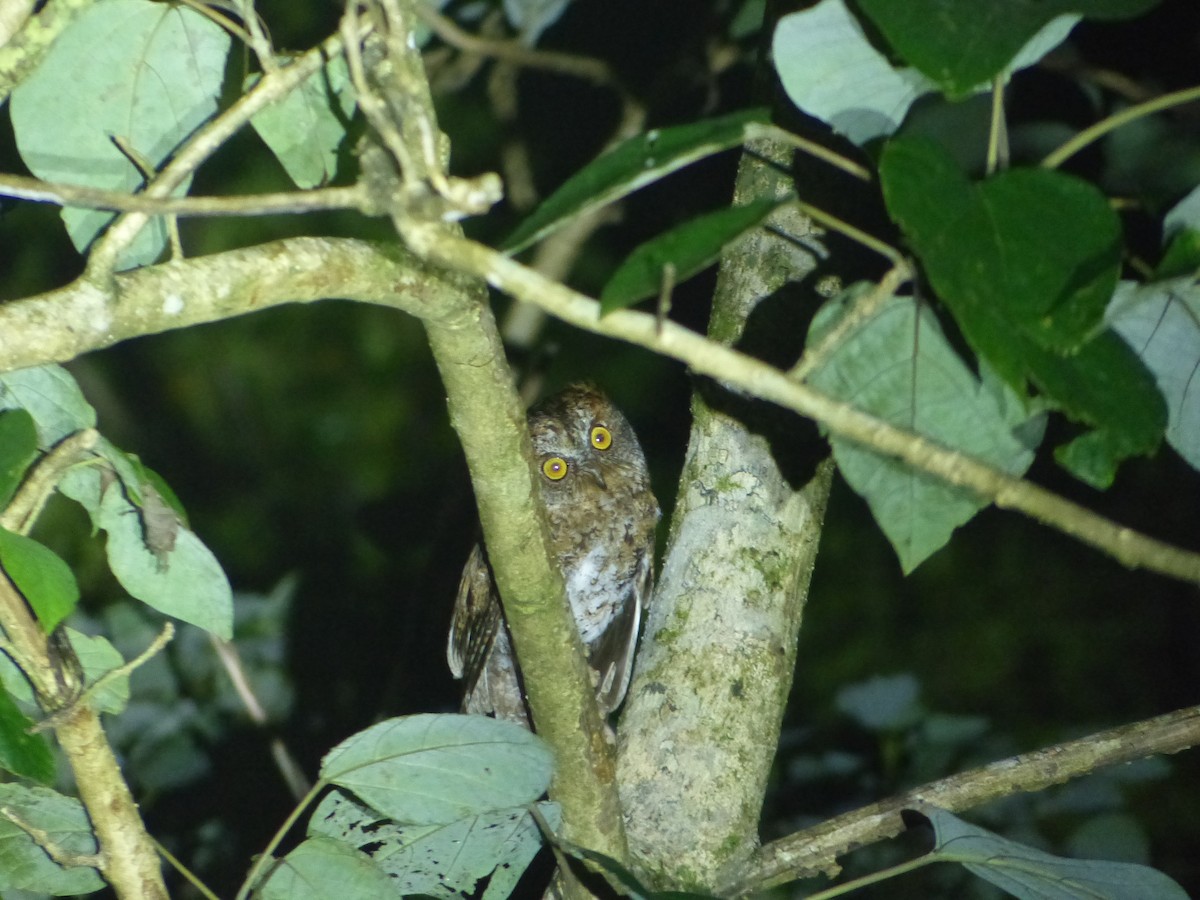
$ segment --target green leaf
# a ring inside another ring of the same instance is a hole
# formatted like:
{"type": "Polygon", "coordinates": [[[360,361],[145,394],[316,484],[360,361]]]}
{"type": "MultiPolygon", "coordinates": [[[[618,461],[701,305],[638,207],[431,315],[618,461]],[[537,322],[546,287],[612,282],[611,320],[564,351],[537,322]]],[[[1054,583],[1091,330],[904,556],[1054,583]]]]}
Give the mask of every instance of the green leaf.
{"type": "MultiPolygon", "coordinates": [[[[105,637],[88,635],[71,628],[65,628],[66,636],[83,670],[85,687],[91,687],[102,676],[124,664],[125,659],[105,637]]],[[[112,679],[98,690],[88,695],[89,706],[98,711],[116,714],[122,712],[130,698],[129,678],[127,674],[112,679]]]]}
{"type": "Polygon", "coordinates": [[[1148,867],[1130,863],[1063,858],[1008,840],[984,829],[971,825],[940,809],[923,806],[918,811],[930,820],[935,830],[936,844],[930,855],[940,861],[957,862],[982,879],[1023,900],[1187,900],[1187,895],[1178,884],[1164,874],[1148,867]]]}
{"type": "Polygon", "coordinates": [[[1018,52],[1045,25],[1060,15],[1078,13],[1090,18],[1111,19],[1136,16],[1154,6],[1159,0],[1009,0],[1003,3],[964,3],[959,0],[859,0],[858,5],[902,58],[939,84],[951,98],[960,98],[1007,68],[1018,52]]]}
{"type": "MultiPolygon", "coordinates": [[[[269,105],[252,118],[251,124],[283,166],[296,185],[301,188],[311,188],[329,182],[336,173],[339,149],[346,137],[346,124],[354,112],[355,101],[345,57],[337,56],[280,101],[269,105]]],[[[261,77],[255,73],[247,79],[247,91],[261,77]]],[[[288,59],[279,59],[284,65],[288,59]]]]}
{"type": "MultiPolygon", "coordinates": [[[[309,834],[329,837],[350,845],[370,857],[391,879],[393,889],[403,896],[422,895],[454,900],[474,893],[479,883],[487,883],[481,900],[502,900],[509,895],[542,845],[541,832],[526,808],[521,807],[491,811],[446,824],[426,825],[400,825],[345,793],[336,791],[327,795],[311,816],[309,834]]],[[[536,806],[553,829],[561,825],[561,811],[556,803],[542,802],[536,806]]]]}
{"type": "Polygon", "coordinates": [[[1200,270],[1200,187],[1197,187],[1165,214],[1163,225],[1163,234],[1166,251],[1155,272],[1156,278],[1161,280],[1194,273],[1200,270]]]}
{"type": "Polygon", "coordinates": [[[577,216],[614,201],[695,161],[741,144],[745,139],[746,125],[766,122],[770,119],[766,109],[752,109],[715,119],[650,131],[626,141],[601,156],[571,177],[516,229],[503,246],[504,253],[514,254],[544,237],[577,216]]]}
{"type": "MultiPolygon", "coordinates": [[[[1031,464],[1040,435],[1040,422],[1031,422],[1019,403],[1005,401],[992,386],[981,384],[948,344],[933,313],[908,298],[894,298],[852,331],[809,379],[814,387],[891,423],[988,462],[1017,476],[1031,464]]],[[[981,497],[837,437],[830,439],[839,468],[851,487],[866,499],[876,519],[894,547],[906,574],[945,544],[954,530],[987,504],[981,497]]],[[[808,337],[810,346],[816,345],[865,289],[861,285],[828,302],[818,314],[808,337]]]]}
{"type": "MultiPolygon", "coordinates": [[[[54,42],[39,67],[11,93],[11,117],[19,151],[29,170],[42,179],[129,192],[143,185],[143,176],[111,140],[120,136],[153,167],[160,167],[180,143],[216,112],[231,38],[211,20],[185,7],[142,0],[109,0],[89,5],[54,42]]],[[[109,212],[65,208],[62,214],[74,244],[82,253],[114,216],[109,212]]],[[[152,263],[165,247],[165,227],[161,218],[146,229],[122,259],[122,268],[152,263]]]]}
{"type": "Polygon", "coordinates": [[[519,33],[523,42],[530,46],[534,45],[542,33],[559,19],[572,0],[503,0],[504,11],[510,23],[519,33]]]}
{"type": "Polygon", "coordinates": [[[0,527],[0,565],[30,605],[46,633],[50,633],[74,608],[79,599],[79,590],[73,574],[67,564],[49,548],[38,542],[0,527]]]}
{"type": "Polygon", "coordinates": [[[897,69],[869,42],[859,23],[841,0],[824,0],[814,6],[780,17],[773,39],[772,56],[783,86],[792,102],[803,111],[820,118],[857,145],[894,132],[903,121],[913,101],[937,86],[914,68],[897,69]]]}
{"type": "Polygon", "coordinates": [[[387,875],[370,861],[367,856],[342,843],[323,837],[315,837],[303,842],[275,865],[266,881],[256,895],[268,900],[327,900],[333,896],[343,900],[378,900],[382,898],[399,896],[393,888],[387,875]]]}
{"type": "Polygon", "coordinates": [[[1200,287],[1193,276],[1142,285],[1127,281],[1120,284],[1106,315],[1107,321],[1152,373],[1166,402],[1168,414],[1167,441],[1193,468],[1200,469],[1200,287]]]}
{"type": "Polygon", "coordinates": [[[624,261],[605,286],[600,297],[601,315],[630,306],[644,298],[658,293],[662,283],[664,268],[669,264],[674,266],[676,283],[689,278],[716,262],[725,246],[743,233],[756,226],[784,201],[764,197],[744,205],[730,207],[696,217],[641,245],[624,261]]]}
{"type": "Polygon", "coordinates": [[[1083,464],[1077,472],[1097,485],[1122,457],[1155,450],[1166,423],[1166,409],[1150,374],[1103,326],[1103,312],[1115,286],[1120,264],[1120,226],[1102,195],[1091,186],[1065,174],[1041,170],[1012,170],[973,186],[941,149],[925,139],[893,140],[882,154],[881,177],[888,207],[920,256],[930,282],[952,312],[969,343],[1020,394],[1028,380],[1071,417],[1102,432],[1087,439],[1086,453],[1067,453],[1083,464]]]}
{"type": "Polygon", "coordinates": [[[0,508],[5,508],[22,481],[30,464],[37,455],[38,445],[37,431],[32,417],[25,409],[14,409],[0,413],[0,508]]]}
{"type": "Polygon", "coordinates": [[[7,691],[0,689],[0,768],[22,777],[48,784],[53,781],[56,771],[54,758],[44,735],[28,733],[33,722],[18,707],[7,691]]]}
{"type": "Polygon", "coordinates": [[[47,365],[0,374],[0,409],[25,409],[33,418],[37,429],[39,446],[46,450],[74,432],[96,426],[96,414],[83,395],[72,375],[65,369],[56,365],[47,365]]]}
{"type": "Polygon", "coordinates": [[[908,672],[892,676],[878,676],[840,688],[835,698],[836,708],[851,718],[865,729],[876,732],[896,732],[912,726],[921,719],[924,712],[920,699],[920,686],[917,678],[908,672]]]}
{"type": "Polygon", "coordinates": [[[220,637],[228,638],[232,630],[232,593],[227,579],[217,560],[193,532],[181,527],[175,535],[174,545],[164,553],[162,548],[149,546],[141,512],[117,483],[108,484],[96,466],[72,470],[59,485],[60,492],[82,504],[89,513],[94,526],[107,532],[106,551],[110,568],[125,589],[135,598],[162,612],[205,629],[220,637]]]}
{"type": "Polygon", "coordinates": [[[321,779],[351,790],[357,797],[396,822],[415,824],[446,824],[475,814],[534,802],[548,787],[552,769],[552,755],[541,741],[521,726],[480,716],[426,714],[390,719],[356,734],[334,748],[322,761],[321,779]]]}
{"type": "MultiPolygon", "coordinates": [[[[773,38],[772,56],[787,94],[799,108],[822,119],[857,145],[896,132],[914,101],[925,94],[939,90],[939,85],[917,69],[895,66],[872,43],[843,0],[826,0],[781,18],[773,38]]],[[[1032,65],[1066,38],[1079,16],[1061,16],[1048,22],[1004,67],[1009,72],[1032,65]]],[[[970,93],[991,89],[990,80],[974,84],[970,93]]]]}
{"type": "Polygon", "coordinates": [[[1166,250],[1155,271],[1155,278],[1160,279],[1167,279],[1190,274],[1200,270],[1200,231],[1187,228],[1174,235],[1168,244],[1166,250]]]}
{"type": "MultiPolygon", "coordinates": [[[[85,866],[63,867],[56,863],[23,831],[6,818],[0,816],[0,891],[20,890],[57,896],[90,893],[103,887],[104,883],[96,869],[85,866]]],[[[26,824],[47,832],[48,839],[69,855],[91,856],[99,850],[87,816],[80,802],[43,787],[31,787],[13,783],[1,783],[0,788],[0,806],[9,809],[26,824]]]]}

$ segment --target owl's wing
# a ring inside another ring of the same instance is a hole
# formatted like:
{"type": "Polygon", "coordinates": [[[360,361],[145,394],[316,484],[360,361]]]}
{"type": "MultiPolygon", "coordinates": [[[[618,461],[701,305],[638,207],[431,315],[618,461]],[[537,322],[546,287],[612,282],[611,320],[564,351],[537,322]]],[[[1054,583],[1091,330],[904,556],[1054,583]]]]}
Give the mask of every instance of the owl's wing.
{"type": "Polygon", "coordinates": [[[464,696],[471,696],[480,677],[501,622],[501,608],[483,546],[477,543],[472,550],[463,571],[452,617],[447,646],[447,661],[454,677],[465,679],[464,696]]]}
{"type": "Polygon", "coordinates": [[[630,682],[636,646],[639,636],[641,615],[651,596],[653,587],[653,568],[651,554],[643,551],[639,556],[629,596],[622,598],[618,613],[605,631],[589,650],[589,664],[598,674],[596,698],[602,717],[608,716],[623,702],[630,682]]]}

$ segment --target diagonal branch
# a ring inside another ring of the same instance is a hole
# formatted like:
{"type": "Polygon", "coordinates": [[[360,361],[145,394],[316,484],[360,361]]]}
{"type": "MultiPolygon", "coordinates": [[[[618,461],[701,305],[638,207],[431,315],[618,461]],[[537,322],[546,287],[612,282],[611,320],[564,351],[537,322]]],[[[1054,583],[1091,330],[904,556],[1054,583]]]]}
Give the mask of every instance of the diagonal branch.
{"type": "Polygon", "coordinates": [[[1126,763],[1153,755],[1174,753],[1200,745],[1200,706],[1191,707],[1010,758],[946,778],[837,817],[764,846],[751,863],[739,872],[731,872],[720,892],[737,896],[764,890],[790,880],[838,871],[837,858],[853,849],[894,836],[905,829],[899,813],[906,808],[927,804],[951,811],[961,811],[1020,792],[1039,791],[1108,766],[1126,763]]]}
{"type": "MultiPolygon", "coordinates": [[[[189,260],[169,262],[117,276],[117,290],[106,293],[86,280],[40,295],[0,305],[0,372],[71,358],[127,339],[232,317],[279,304],[335,297],[395,307],[425,320],[452,320],[447,298],[458,291],[453,279],[401,249],[349,239],[296,238],[189,260]]],[[[659,324],[653,315],[623,310],[600,318],[597,303],[484,246],[458,237],[442,235],[428,251],[445,265],[466,270],[580,328],[634,343],[690,365],[693,369],[819,421],[834,432],[1056,528],[1108,554],[1126,565],[1200,584],[1200,554],[1170,546],[1096,514],[1049,491],[877,419],[792,380],[786,373],[670,322],[659,324]]]]}
{"type": "Polygon", "coordinates": [[[1141,568],[1200,585],[1200,553],[1180,549],[1120,525],[1028,481],[1014,477],[975,458],[944,447],[917,434],[896,427],[795,381],[774,367],[716,343],[675,323],[659,323],[653,315],[625,310],[601,317],[597,301],[552,281],[489,247],[463,239],[443,236],[436,247],[426,247],[427,256],[450,268],[484,277],[492,285],[518,299],[535,304],[555,316],[585,330],[634,343],[688,364],[696,371],[811,418],[834,433],[992,501],[999,507],[1014,509],[1096,547],[1130,568],[1141,568]]]}

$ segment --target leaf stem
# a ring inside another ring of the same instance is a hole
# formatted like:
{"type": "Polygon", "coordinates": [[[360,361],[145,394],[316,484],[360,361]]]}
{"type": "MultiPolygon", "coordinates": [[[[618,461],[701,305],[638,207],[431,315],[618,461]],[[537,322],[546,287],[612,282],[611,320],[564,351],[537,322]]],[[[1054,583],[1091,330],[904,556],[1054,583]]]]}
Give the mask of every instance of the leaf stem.
{"type": "Polygon", "coordinates": [[[254,888],[265,867],[274,860],[274,852],[303,812],[310,805],[317,795],[327,787],[329,783],[323,779],[318,779],[311,789],[304,795],[274,834],[262,852],[255,860],[237,894],[234,900],[244,900],[254,888]]]}
{"type": "Polygon", "coordinates": [[[1163,95],[1148,101],[1140,103],[1107,117],[1078,133],[1044,158],[1040,165],[1045,168],[1055,168],[1090,144],[1107,134],[1138,119],[1170,107],[1180,105],[1200,99],[1200,86],[1194,86],[1163,95]]]}
{"type": "Polygon", "coordinates": [[[925,855],[841,884],[807,896],[806,900],[828,900],[923,867],[939,860],[927,855],[925,855]]]}

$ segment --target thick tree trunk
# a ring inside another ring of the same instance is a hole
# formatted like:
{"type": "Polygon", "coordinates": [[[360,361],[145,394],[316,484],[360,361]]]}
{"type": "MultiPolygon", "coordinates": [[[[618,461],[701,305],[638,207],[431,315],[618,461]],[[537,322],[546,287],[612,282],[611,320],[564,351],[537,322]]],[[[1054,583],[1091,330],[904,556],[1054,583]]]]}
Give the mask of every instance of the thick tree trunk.
{"type": "MultiPolygon", "coordinates": [[[[818,542],[832,471],[827,461],[811,468],[799,489],[790,484],[775,457],[784,448],[791,460],[812,454],[812,445],[782,447],[747,429],[741,414],[720,412],[699,396],[668,547],[621,726],[618,774],[633,859],[652,882],[664,887],[711,889],[724,871],[745,861],[757,846],[758,819],[796,661],[796,642],[818,542]]],[[[813,268],[813,258],[773,232],[761,228],[736,243],[723,259],[709,336],[730,344],[741,338],[749,315],[760,302],[813,268]]],[[[735,203],[786,192],[788,152],[767,145],[754,148],[784,164],[782,172],[747,153],[738,176],[735,203]]],[[[806,232],[808,223],[796,214],[772,222],[793,237],[806,232]]],[[[735,410],[739,401],[716,387],[708,396],[735,410]]]]}

